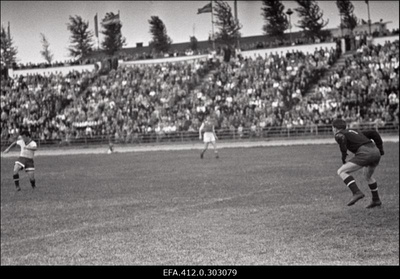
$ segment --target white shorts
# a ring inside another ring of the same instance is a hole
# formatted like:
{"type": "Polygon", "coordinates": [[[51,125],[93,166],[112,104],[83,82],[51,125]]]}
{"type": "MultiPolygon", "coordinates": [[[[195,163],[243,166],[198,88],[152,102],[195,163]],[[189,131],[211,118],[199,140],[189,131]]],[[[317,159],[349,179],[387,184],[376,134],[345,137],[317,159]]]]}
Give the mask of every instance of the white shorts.
{"type": "Polygon", "coordinates": [[[213,132],[205,132],[203,138],[203,142],[206,143],[215,142],[216,140],[214,135],[213,132]]]}

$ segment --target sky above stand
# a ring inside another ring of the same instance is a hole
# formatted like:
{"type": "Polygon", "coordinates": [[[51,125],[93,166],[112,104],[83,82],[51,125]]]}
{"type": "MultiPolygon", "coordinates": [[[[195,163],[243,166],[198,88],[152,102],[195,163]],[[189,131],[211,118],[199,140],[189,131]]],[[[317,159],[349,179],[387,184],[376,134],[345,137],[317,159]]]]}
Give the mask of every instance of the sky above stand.
{"type": "MultiPolygon", "coordinates": [[[[152,16],[157,16],[164,22],[168,34],[174,43],[187,42],[193,34],[199,41],[207,40],[212,31],[211,14],[207,13],[198,15],[196,11],[210,2],[208,1],[1,1],[1,24],[7,31],[8,21],[10,24],[11,36],[18,51],[17,57],[18,63],[41,63],[46,62],[39,52],[43,49],[40,39],[40,33],[44,34],[50,44],[49,49],[54,55],[54,61],[63,61],[71,59],[67,49],[70,44],[70,31],[66,30],[70,16],[78,15],[89,22],[89,29],[94,32],[94,16],[98,13],[99,25],[107,12],[119,13],[122,24],[122,34],[126,39],[127,47],[134,47],[141,41],[145,47],[151,40],[150,27],[148,21],[152,16]]],[[[261,13],[262,1],[238,1],[238,17],[242,27],[241,31],[242,37],[263,35],[262,27],[265,23],[261,13]]],[[[392,22],[387,25],[389,30],[399,29],[399,1],[369,1],[371,21],[376,22],[381,19],[385,22],[392,22]]],[[[338,28],[340,21],[335,1],[317,1],[324,14],[324,19],[330,21],[326,28],[338,28]]],[[[368,10],[365,1],[353,1],[355,16],[368,21],[368,10]]],[[[299,31],[296,25],[299,19],[296,11],[291,15],[292,32],[299,31]]],[[[288,7],[293,10],[299,5],[294,1],[282,1],[287,11],[288,7]]],[[[226,1],[231,6],[233,11],[234,1],[226,1]]],[[[103,40],[101,33],[99,40],[103,40]]]]}

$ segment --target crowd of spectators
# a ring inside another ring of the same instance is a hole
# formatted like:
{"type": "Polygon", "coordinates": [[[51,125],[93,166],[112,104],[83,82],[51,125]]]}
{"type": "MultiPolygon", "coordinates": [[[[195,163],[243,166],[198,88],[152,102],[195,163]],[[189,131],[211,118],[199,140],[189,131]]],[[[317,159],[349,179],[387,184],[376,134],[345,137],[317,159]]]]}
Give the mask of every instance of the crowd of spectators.
{"type": "Polygon", "coordinates": [[[240,47],[242,51],[257,49],[273,48],[289,46],[300,45],[312,44],[328,42],[333,42],[337,40],[336,38],[329,36],[326,37],[321,39],[319,38],[303,37],[304,36],[299,37],[298,35],[293,38],[289,37],[285,37],[282,39],[272,39],[259,41],[248,43],[241,43],[240,47]]]}
{"type": "Polygon", "coordinates": [[[2,80],[1,89],[1,125],[2,131],[1,138],[5,139],[16,132],[20,127],[26,127],[30,129],[34,138],[38,138],[42,140],[66,140],[87,137],[112,135],[117,139],[129,137],[133,137],[133,133],[147,133],[156,129],[157,122],[161,119],[158,128],[176,123],[178,116],[190,102],[188,95],[199,82],[208,70],[208,62],[195,61],[191,63],[180,63],[151,66],[120,67],[116,70],[112,70],[107,76],[98,75],[95,71],[82,73],[72,72],[66,76],[52,74],[48,76],[42,76],[37,74],[16,79],[2,80]]]}
{"type": "Polygon", "coordinates": [[[44,76],[36,74],[35,75],[21,76],[16,79],[1,79],[1,94],[0,98],[1,112],[1,139],[6,139],[17,132],[21,127],[28,128],[32,133],[34,138],[43,139],[41,140],[59,139],[61,134],[69,124],[69,119],[63,119],[60,113],[65,108],[69,106],[80,91],[88,83],[92,73],[86,72],[81,73],[74,71],[65,76],[60,73],[44,76]]]}
{"type": "Polygon", "coordinates": [[[34,75],[1,81],[1,139],[6,140],[21,127],[29,128],[35,138],[45,141],[59,141],[68,142],[74,139],[97,137],[110,138],[118,142],[138,142],[146,135],[155,139],[167,138],[179,132],[196,134],[205,114],[211,114],[216,118],[216,130],[229,131],[239,137],[246,131],[256,136],[274,127],[282,127],[288,130],[306,126],[312,128],[319,124],[329,124],[334,117],[341,115],[353,126],[362,122],[374,121],[380,125],[387,123],[398,123],[398,82],[399,42],[382,45],[361,46],[352,58],[347,60],[345,65],[329,75],[327,82],[321,83],[314,94],[307,94],[310,85],[316,82],[336,60],[339,54],[335,48],[316,48],[312,54],[298,51],[275,53],[245,58],[240,55],[231,59],[212,57],[206,60],[195,60],[154,65],[139,65],[121,66],[106,75],[99,75],[97,71],[71,72],[67,75],[53,74],[46,76],[34,75]]]}
{"type": "Polygon", "coordinates": [[[139,60],[156,59],[161,58],[180,57],[185,56],[202,55],[209,54],[212,50],[209,48],[201,49],[197,49],[193,50],[193,49],[188,48],[183,51],[181,51],[174,49],[168,52],[158,52],[160,53],[153,52],[149,52],[151,53],[144,51],[139,53],[139,52],[132,54],[124,52],[119,53],[118,57],[120,60],[127,61],[135,61],[139,60]]]}
{"type": "Polygon", "coordinates": [[[212,113],[218,118],[217,128],[247,128],[255,121],[254,116],[267,118],[272,112],[281,116],[280,111],[289,109],[292,97],[301,96],[319,64],[328,63],[328,56],[319,59],[320,54],[305,55],[299,51],[286,54],[271,54],[265,57],[247,58],[240,57],[221,64],[219,59],[214,58],[204,61],[169,63],[162,65],[132,66],[120,67],[112,71],[106,76],[97,76],[93,73],[71,73],[65,77],[53,74],[45,77],[35,75],[7,81],[2,84],[2,138],[12,133],[19,125],[31,128],[33,136],[45,140],[53,140],[112,135],[117,140],[131,141],[138,140],[141,134],[151,134],[161,138],[177,131],[196,132],[205,114],[212,113]],[[212,68],[214,69],[208,80],[201,84],[204,76],[212,68]],[[88,85],[81,84],[85,77],[88,85]],[[266,113],[260,113],[265,109],[266,113]]]}
{"type": "Polygon", "coordinates": [[[306,93],[310,85],[315,82],[336,59],[338,54],[334,48],[329,49],[316,48],[314,53],[305,53],[298,51],[293,51],[285,53],[271,53],[263,57],[259,56],[251,58],[232,60],[228,63],[222,63],[208,80],[204,81],[195,104],[200,112],[214,114],[217,120],[217,128],[237,133],[241,135],[242,131],[251,131],[250,133],[256,135],[271,127],[280,127],[286,124],[288,113],[294,109],[306,93]]]}
{"type": "Polygon", "coordinates": [[[25,63],[27,64],[20,63],[16,63],[11,67],[15,70],[28,69],[36,69],[40,68],[41,69],[46,68],[63,67],[79,65],[84,65],[93,64],[93,60],[91,59],[87,59],[83,60],[73,60],[59,61],[55,61],[51,63],[25,63]]]}
{"type": "Polygon", "coordinates": [[[326,80],[320,82],[315,93],[309,96],[306,101],[319,116],[328,116],[331,114],[342,115],[351,127],[358,127],[362,124],[371,123],[376,127],[382,127],[386,125],[398,125],[399,121],[399,40],[392,42],[388,41],[381,45],[364,44],[357,49],[356,53],[346,59],[345,64],[337,69],[331,71],[326,80]]]}

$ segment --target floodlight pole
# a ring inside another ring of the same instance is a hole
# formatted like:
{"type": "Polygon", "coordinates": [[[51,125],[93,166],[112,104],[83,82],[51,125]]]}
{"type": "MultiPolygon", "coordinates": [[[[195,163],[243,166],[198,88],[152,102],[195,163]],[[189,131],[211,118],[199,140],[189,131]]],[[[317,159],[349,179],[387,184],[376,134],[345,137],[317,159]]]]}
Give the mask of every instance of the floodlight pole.
{"type": "MultiPolygon", "coordinates": [[[[239,24],[238,15],[237,0],[235,0],[234,3],[234,9],[235,19],[238,24],[239,24]]],[[[240,48],[240,40],[238,35],[237,39],[236,46],[239,51],[240,48]]]]}
{"type": "Polygon", "coordinates": [[[369,1],[365,1],[367,5],[368,11],[368,20],[369,32],[370,37],[371,35],[371,25],[370,12],[369,1]]]}
{"type": "Polygon", "coordinates": [[[340,14],[340,25],[341,37],[343,37],[343,19],[342,18],[343,14],[341,12],[340,14]]]}
{"type": "Polygon", "coordinates": [[[292,44],[292,32],[291,28],[292,30],[291,20],[291,16],[293,13],[293,11],[289,8],[286,12],[286,13],[289,17],[289,30],[290,44],[292,44]]]}
{"type": "Polygon", "coordinates": [[[211,3],[211,14],[212,30],[212,38],[213,50],[215,50],[215,42],[214,31],[214,27],[213,12],[213,5],[212,1],[210,1],[211,3]]]}

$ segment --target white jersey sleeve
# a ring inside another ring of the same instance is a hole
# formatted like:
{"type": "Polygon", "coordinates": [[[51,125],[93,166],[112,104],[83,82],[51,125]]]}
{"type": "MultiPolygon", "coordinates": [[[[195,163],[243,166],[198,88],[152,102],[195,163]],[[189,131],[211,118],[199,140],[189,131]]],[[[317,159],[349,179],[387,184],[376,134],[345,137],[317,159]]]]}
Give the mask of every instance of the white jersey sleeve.
{"type": "Polygon", "coordinates": [[[18,145],[22,148],[26,146],[26,145],[23,139],[19,137],[17,140],[16,144],[17,142],[17,146],[18,145]]]}
{"type": "Polygon", "coordinates": [[[21,151],[20,156],[23,157],[33,159],[35,150],[30,150],[26,148],[37,148],[37,146],[36,142],[32,141],[27,144],[29,145],[25,145],[25,142],[23,146],[21,144],[21,151]]]}

